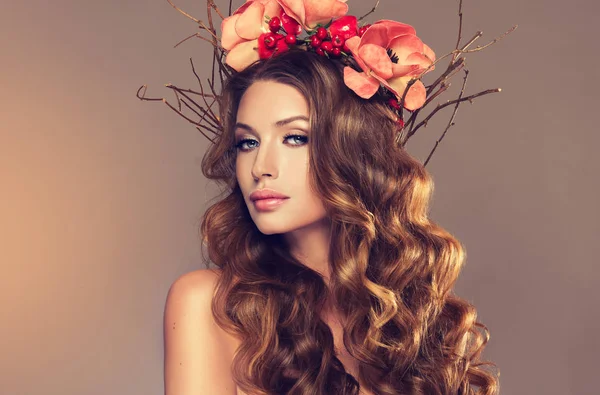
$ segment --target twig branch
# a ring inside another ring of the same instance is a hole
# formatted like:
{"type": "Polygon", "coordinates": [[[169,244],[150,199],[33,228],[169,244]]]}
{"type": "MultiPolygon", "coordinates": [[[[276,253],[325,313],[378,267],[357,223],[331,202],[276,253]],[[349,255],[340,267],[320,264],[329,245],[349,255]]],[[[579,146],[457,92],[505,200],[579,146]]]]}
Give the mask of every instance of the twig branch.
{"type": "Polygon", "coordinates": [[[448,80],[451,75],[454,75],[453,72],[458,69],[458,70],[465,66],[466,58],[458,58],[455,62],[449,65],[445,72],[441,74],[427,90],[427,96],[436,88],[438,84],[448,80]]]}
{"type": "Polygon", "coordinates": [[[436,142],[433,148],[429,154],[424,164],[425,168],[430,159],[437,148],[445,136],[450,127],[454,125],[454,120],[456,116],[459,105],[460,106],[461,102],[465,89],[466,84],[468,77],[469,71],[465,68],[465,74],[461,90],[455,105],[454,110],[450,119],[444,131],[441,136],[436,142]]]}
{"type": "Polygon", "coordinates": [[[457,102],[470,101],[480,96],[498,92],[502,92],[500,88],[496,88],[494,89],[490,89],[459,99],[448,101],[444,104],[440,104],[422,121],[408,134],[406,140],[407,140],[413,135],[414,135],[419,128],[426,125],[429,120],[440,110],[457,102]]]}
{"type": "Polygon", "coordinates": [[[201,36],[201,33],[197,32],[185,38],[176,44],[174,47],[175,48],[187,40],[193,37],[197,37],[212,44],[214,43],[214,39],[212,40],[205,37],[201,36]]]}
{"type": "MultiPolygon", "coordinates": [[[[459,105],[466,101],[472,102],[476,97],[502,91],[498,88],[483,91],[464,97],[469,71],[465,69],[466,61],[464,55],[482,50],[498,42],[516,29],[517,24],[501,35],[484,45],[471,48],[483,34],[480,30],[463,45],[463,0],[458,0],[458,29],[455,47],[452,51],[438,58],[409,80],[399,100],[397,114],[403,119],[404,111],[410,112],[410,116],[396,136],[396,142],[403,146],[422,127],[426,127],[428,122],[441,110],[454,105],[454,110],[446,127],[425,161],[426,165],[449,130],[454,124],[459,105]],[[428,72],[433,71],[445,58],[450,58],[450,62],[435,81],[426,87],[426,99],[421,107],[413,111],[403,108],[407,95],[412,86],[428,72]],[[466,71],[458,98],[439,104],[425,116],[424,120],[418,121],[420,113],[425,114],[425,109],[447,91],[451,85],[450,80],[462,70],[466,71]]],[[[151,101],[162,101],[180,116],[194,125],[213,144],[216,140],[209,135],[218,136],[223,132],[223,122],[221,118],[222,98],[217,92],[216,82],[220,82],[222,88],[226,82],[236,71],[226,63],[227,52],[222,46],[215,27],[215,23],[212,13],[215,12],[222,20],[227,17],[221,13],[213,0],[207,0],[207,23],[190,15],[174,5],[173,0],[166,0],[172,7],[198,25],[199,29],[208,32],[208,38],[199,31],[185,38],[175,45],[176,47],[194,36],[213,44],[213,54],[211,74],[207,81],[210,91],[205,91],[204,83],[196,71],[192,59],[190,61],[193,73],[198,83],[200,91],[180,88],[170,84],[164,85],[173,91],[178,104],[173,105],[164,98],[146,98],[147,85],[141,86],[135,94],[140,100],[151,101]],[[196,121],[181,112],[184,106],[200,119],[196,121]],[[201,101],[196,99],[196,95],[200,97],[201,101]],[[215,103],[219,109],[215,111],[215,103]]],[[[358,68],[354,57],[344,53],[343,63],[356,69],[358,68]]],[[[361,21],[376,11],[381,0],[376,0],[372,9],[357,20],[361,21]]],[[[233,0],[229,0],[228,15],[232,15],[233,7],[233,0]]]]}
{"type": "Polygon", "coordinates": [[[187,17],[197,23],[201,23],[201,21],[193,17],[173,4],[171,0],[167,0],[168,3],[179,12],[183,15],[187,17]]]}
{"type": "MultiPolygon", "coordinates": [[[[214,0],[210,0],[209,3],[210,3],[210,7],[212,7],[216,13],[220,16],[222,20],[226,18],[223,16],[214,2],[214,0]]],[[[231,14],[231,10],[230,8],[229,14],[229,15],[231,14]]],[[[231,0],[230,2],[230,6],[231,8],[231,0]]]]}
{"type": "Polygon", "coordinates": [[[380,2],[380,0],[377,0],[374,6],[369,12],[357,19],[358,22],[362,21],[365,18],[376,10],[380,2]]]}
{"type": "Polygon", "coordinates": [[[146,98],[145,95],[147,89],[147,85],[145,84],[141,86],[136,93],[136,95],[140,100],[147,101],[162,101],[165,99],[161,98],[146,98]],[[140,97],[140,92],[143,88],[143,92],[141,96],[140,97]]]}
{"type": "MultiPolygon", "coordinates": [[[[460,42],[462,37],[462,31],[463,19],[462,8],[463,0],[459,0],[459,8],[458,12],[459,18],[459,25],[457,43],[456,41],[455,49],[459,49],[460,42]]],[[[451,64],[455,62],[457,55],[458,57],[458,53],[454,53],[453,58],[452,56],[451,64]]]]}
{"type": "Polygon", "coordinates": [[[465,50],[461,50],[461,53],[468,53],[477,52],[482,50],[492,45],[501,40],[509,34],[513,32],[518,26],[519,25],[515,25],[512,27],[507,31],[501,35],[495,38],[491,41],[483,46],[479,46],[473,49],[469,50],[463,49],[465,50]]]}

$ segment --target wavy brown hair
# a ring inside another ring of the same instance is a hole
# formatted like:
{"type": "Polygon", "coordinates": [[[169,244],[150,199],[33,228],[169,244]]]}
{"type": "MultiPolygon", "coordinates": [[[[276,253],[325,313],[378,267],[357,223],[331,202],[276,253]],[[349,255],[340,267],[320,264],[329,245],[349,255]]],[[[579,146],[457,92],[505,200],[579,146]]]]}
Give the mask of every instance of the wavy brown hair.
{"type": "Polygon", "coordinates": [[[221,270],[212,307],[214,318],[221,327],[243,340],[232,364],[233,379],[248,394],[288,394],[292,395],[335,394],[359,394],[359,383],[344,368],[334,351],[334,341],[330,327],[319,317],[325,300],[332,300],[346,323],[343,341],[350,354],[360,361],[359,381],[375,394],[473,394],[490,395],[498,393],[498,374],[494,364],[480,361],[480,355],[489,338],[488,328],[476,321],[476,311],[471,304],[455,295],[452,290],[466,257],[464,248],[458,240],[428,217],[429,202],[434,188],[432,179],[422,164],[395,143],[396,124],[381,92],[369,100],[361,99],[344,85],[341,70],[343,65],[310,52],[291,50],[276,57],[259,61],[228,79],[222,90],[221,114],[224,130],[203,157],[202,169],[204,176],[226,187],[222,197],[205,212],[200,230],[210,258],[221,270]],[[263,235],[251,219],[236,179],[235,167],[236,153],[233,129],[240,99],[248,87],[256,81],[274,81],[296,87],[307,100],[310,112],[309,177],[311,187],[321,198],[331,221],[330,282],[292,256],[282,234],[263,235]]]}

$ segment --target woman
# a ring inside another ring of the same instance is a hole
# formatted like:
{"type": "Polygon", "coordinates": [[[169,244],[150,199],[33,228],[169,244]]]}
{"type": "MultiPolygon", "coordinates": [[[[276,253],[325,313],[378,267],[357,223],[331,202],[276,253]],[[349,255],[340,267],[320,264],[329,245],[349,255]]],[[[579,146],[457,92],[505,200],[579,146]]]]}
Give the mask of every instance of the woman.
{"type": "Polygon", "coordinates": [[[278,56],[256,62],[230,78],[223,89],[222,116],[224,131],[205,155],[202,166],[205,177],[226,184],[226,196],[208,209],[200,226],[211,259],[220,269],[195,271],[182,276],[171,286],[165,310],[165,395],[212,394],[496,394],[499,380],[478,358],[487,340],[487,329],[476,321],[475,308],[451,293],[466,255],[459,241],[427,217],[433,181],[421,163],[394,142],[398,123],[385,98],[378,93],[365,101],[344,84],[342,64],[312,52],[292,49],[278,56]],[[280,199],[268,199],[259,193],[274,190],[280,199]]]}

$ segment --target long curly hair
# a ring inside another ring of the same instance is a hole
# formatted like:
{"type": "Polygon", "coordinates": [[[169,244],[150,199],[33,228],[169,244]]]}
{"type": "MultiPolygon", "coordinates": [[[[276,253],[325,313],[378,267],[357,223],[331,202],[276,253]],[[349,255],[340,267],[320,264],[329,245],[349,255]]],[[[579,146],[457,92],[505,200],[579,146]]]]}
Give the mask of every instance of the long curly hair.
{"type": "Polygon", "coordinates": [[[325,300],[331,297],[345,322],[343,341],[349,353],[360,361],[359,381],[377,395],[416,394],[497,394],[499,387],[497,371],[493,363],[480,361],[480,355],[489,338],[488,328],[476,321],[476,310],[471,304],[451,293],[467,254],[460,242],[428,217],[429,202],[434,188],[432,179],[422,164],[393,142],[398,128],[381,92],[368,100],[361,99],[344,85],[341,72],[343,65],[310,52],[291,50],[276,57],[259,61],[228,79],[223,86],[220,110],[224,131],[209,148],[202,161],[203,175],[225,187],[218,201],[205,212],[200,229],[210,260],[221,269],[212,304],[212,312],[217,323],[225,330],[243,340],[233,360],[232,371],[235,382],[248,394],[284,394],[295,395],[334,394],[355,395],[359,393],[359,382],[347,372],[334,351],[334,339],[329,326],[319,317],[325,300]],[[321,197],[331,223],[330,282],[292,256],[282,234],[266,235],[261,233],[251,219],[236,178],[236,153],[233,129],[240,99],[248,87],[256,81],[274,81],[296,87],[307,100],[310,112],[309,179],[311,187],[321,197]]]}

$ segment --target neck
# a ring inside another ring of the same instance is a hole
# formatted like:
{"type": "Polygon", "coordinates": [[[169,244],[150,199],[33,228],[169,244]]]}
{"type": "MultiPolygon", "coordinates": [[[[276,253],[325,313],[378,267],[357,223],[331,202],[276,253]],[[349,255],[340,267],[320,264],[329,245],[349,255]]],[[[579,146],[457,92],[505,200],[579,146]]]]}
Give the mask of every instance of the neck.
{"type": "Polygon", "coordinates": [[[289,246],[292,256],[311,269],[321,274],[324,278],[327,284],[329,284],[330,272],[329,255],[329,251],[331,239],[330,232],[330,223],[329,219],[325,218],[323,220],[285,234],[285,238],[289,246]]]}

